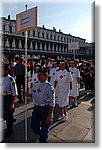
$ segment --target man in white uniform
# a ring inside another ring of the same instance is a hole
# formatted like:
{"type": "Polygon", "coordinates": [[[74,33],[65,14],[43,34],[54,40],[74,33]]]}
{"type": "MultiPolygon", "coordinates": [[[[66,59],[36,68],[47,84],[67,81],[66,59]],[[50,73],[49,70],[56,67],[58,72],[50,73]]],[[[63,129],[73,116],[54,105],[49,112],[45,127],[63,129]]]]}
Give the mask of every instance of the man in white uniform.
{"type": "Polygon", "coordinates": [[[46,68],[44,67],[40,67],[38,71],[38,82],[34,83],[29,93],[27,92],[26,91],[25,96],[29,97],[30,95],[33,99],[34,97],[34,106],[31,119],[31,127],[34,133],[39,135],[40,137],[39,141],[40,143],[44,143],[48,142],[48,135],[51,123],[52,123],[52,115],[54,110],[55,102],[55,98],[54,89],[52,85],[46,80],[48,76],[48,72],[46,68]]]}
{"type": "Polygon", "coordinates": [[[7,125],[7,129],[4,135],[4,138],[6,138],[10,136],[12,134],[13,130],[13,124],[15,119],[13,119],[13,114],[15,110],[14,105],[18,92],[17,94],[17,87],[15,81],[15,79],[7,73],[9,73],[9,68],[8,64],[3,63],[2,66],[2,73],[1,84],[2,82],[1,86],[2,86],[1,92],[3,104],[3,114],[4,120],[6,120],[7,125]]]}

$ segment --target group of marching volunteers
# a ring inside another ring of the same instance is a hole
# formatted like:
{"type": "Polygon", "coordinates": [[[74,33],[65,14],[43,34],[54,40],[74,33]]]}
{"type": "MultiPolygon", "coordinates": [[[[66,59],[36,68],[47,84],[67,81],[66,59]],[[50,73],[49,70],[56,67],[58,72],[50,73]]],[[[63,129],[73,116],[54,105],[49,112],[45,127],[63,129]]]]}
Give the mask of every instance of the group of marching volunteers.
{"type": "Polygon", "coordinates": [[[84,62],[80,63],[79,60],[69,60],[71,59],[66,60],[62,59],[58,60],[52,59],[44,59],[40,64],[38,61],[28,60],[27,63],[27,71],[31,73],[31,82],[30,86],[26,92],[25,91],[25,63],[23,59],[21,58],[17,58],[16,61],[13,60],[8,64],[3,61],[3,69],[6,71],[3,71],[2,80],[3,94],[5,101],[3,102],[8,103],[7,100],[11,98],[11,102],[4,108],[5,112],[10,115],[4,115],[6,116],[7,125],[8,129],[6,133],[7,138],[12,132],[13,122],[14,122],[12,113],[9,112],[8,109],[12,109],[14,102],[18,96],[19,102],[22,102],[25,96],[27,97],[31,97],[33,98],[34,108],[32,113],[31,122],[32,131],[40,136],[39,141],[40,142],[47,142],[48,136],[48,131],[50,126],[52,122],[52,115],[54,110],[55,104],[55,103],[59,105],[60,115],[58,119],[59,120],[67,121],[68,119],[68,107],[74,106],[78,106],[78,99],[80,87],[84,85],[85,89],[85,93],[87,94],[88,90],[93,90],[95,77],[95,64],[94,60],[82,61],[84,62]],[[23,94],[23,99],[21,90],[22,86],[24,91],[23,94]],[[8,82],[9,84],[6,83],[8,82]]]}

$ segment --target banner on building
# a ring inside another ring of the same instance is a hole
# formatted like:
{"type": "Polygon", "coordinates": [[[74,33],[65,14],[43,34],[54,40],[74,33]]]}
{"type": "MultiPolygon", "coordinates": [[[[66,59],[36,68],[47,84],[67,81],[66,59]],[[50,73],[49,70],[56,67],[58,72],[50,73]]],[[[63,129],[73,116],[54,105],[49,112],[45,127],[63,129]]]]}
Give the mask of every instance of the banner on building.
{"type": "Polygon", "coordinates": [[[16,15],[16,33],[24,32],[30,30],[38,28],[37,27],[37,7],[36,7],[29,9],[20,13],[16,15]]]}
{"type": "Polygon", "coordinates": [[[79,48],[79,42],[69,42],[68,44],[69,50],[78,50],[79,48]]]}

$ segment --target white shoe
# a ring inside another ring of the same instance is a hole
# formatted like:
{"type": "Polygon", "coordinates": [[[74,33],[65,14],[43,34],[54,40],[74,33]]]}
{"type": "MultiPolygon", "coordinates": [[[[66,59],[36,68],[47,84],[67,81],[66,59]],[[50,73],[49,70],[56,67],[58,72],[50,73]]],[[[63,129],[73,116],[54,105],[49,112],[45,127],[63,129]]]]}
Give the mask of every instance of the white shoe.
{"type": "Polygon", "coordinates": [[[68,109],[72,108],[72,104],[70,104],[69,106],[68,104],[68,109]]]}
{"type": "Polygon", "coordinates": [[[63,121],[67,121],[68,119],[68,113],[64,116],[63,121]]]}
{"type": "Polygon", "coordinates": [[[74,104],[76,105],[74,106],[78,106],[78,104],[76,100],[74,104]]]}
{"type": "Polygon", "coordinates": [[[64,117],[64,113],[62,117],[61,115],[58,119],[58,121],[62,120],[64,117]]]}

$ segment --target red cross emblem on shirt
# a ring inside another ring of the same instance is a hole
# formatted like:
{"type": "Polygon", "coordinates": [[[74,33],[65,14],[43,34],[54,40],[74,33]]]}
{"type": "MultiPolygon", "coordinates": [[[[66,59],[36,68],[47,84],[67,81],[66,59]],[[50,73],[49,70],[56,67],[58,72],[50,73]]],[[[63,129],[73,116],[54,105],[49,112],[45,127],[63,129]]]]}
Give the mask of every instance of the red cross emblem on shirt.
{"type": "Polygon", "coordinates": [[[60,78],[61,79],[64,77],[61,75],[60,78]]]}
{"type": "Polygon", "coordinates": [[[36,81],[36,78],[34,78],[34,81],[36,81]]]}
{"type": "Polygon", "coordinates": [[[37,91],[39,94],[41,92],[40,88],[38,88],[37,91]]]}

